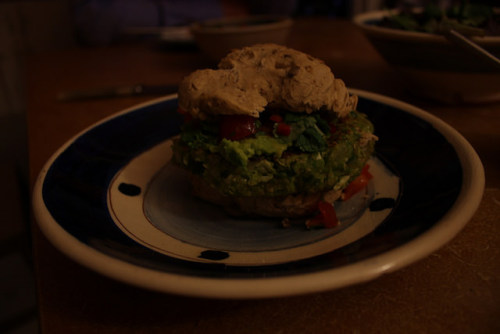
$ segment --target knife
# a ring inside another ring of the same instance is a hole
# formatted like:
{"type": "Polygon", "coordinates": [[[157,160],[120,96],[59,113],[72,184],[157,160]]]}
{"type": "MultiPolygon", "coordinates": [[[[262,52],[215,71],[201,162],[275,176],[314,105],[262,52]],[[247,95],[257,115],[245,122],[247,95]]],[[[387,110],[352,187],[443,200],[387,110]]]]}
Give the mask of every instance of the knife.
{"type": "Polygon", "coordinates": [[[468,38],[457,31],[452,29],[448,30],[450,31],[445,32],[445,37],[449,40],[465,50],[474,54],[481,57],[481,60],[485,61],[488,64],[493,68],[493,66],[496,70],[500,70],[500,59],[468,38]]]}
{"type": "Polygon", "coordinates": [[[129,85],[109,87],[95,88],[90,89],[61,92],[57,97],[59,101],[73,101],[95,99],[99,99],[121,97],[131,96],[150,95],[163,95],[175,93],[178,89],[178,85],[151,85],[135,84],[133,85],[129,85]]]}

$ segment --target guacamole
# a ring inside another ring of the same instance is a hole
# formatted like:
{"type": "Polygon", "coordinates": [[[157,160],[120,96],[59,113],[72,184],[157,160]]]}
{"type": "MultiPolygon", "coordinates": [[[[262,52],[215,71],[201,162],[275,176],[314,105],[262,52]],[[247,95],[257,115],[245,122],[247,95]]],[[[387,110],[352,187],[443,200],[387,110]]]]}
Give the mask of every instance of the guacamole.
{"type": "Polygon", "coordinates": [[[252,120],[252,133],[236,140],[221,137],[221,119],[217,117],[201,121],[193,120],[186,122],[179,137],[173,142],[174,162],[199,176],[223,195],[244,197],[251,196],[273,197],[304,193],[314,193],[331,190],[339,190],[344,188],[359,174],[374,150],[373,126],[364,114],[354,110],[341,120],[327,113],[316,112],[312,114],[265,110],[260,118],[252,120]]]}

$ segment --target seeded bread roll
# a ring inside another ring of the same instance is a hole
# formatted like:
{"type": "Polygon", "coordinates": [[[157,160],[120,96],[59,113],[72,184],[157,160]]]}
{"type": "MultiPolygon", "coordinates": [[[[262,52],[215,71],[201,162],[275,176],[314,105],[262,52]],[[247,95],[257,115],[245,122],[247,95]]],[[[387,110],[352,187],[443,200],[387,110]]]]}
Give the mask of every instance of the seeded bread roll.
{"type": "Polygon", "coordinates": [[[335,78],[330,68],[321,61],[301,52],[273,44],[260,44],[232,51],[219,62],[218,69],[196,70],[182,81],[178,94],[179,111],[192,117],[186,117],[179,137],[173,142],[174,162],[188,171],[194,196],[222,207],[232,215],[279,217],[290,219],[315,216],[320,211],[320,220],[326,226],[334,226],[333,202],[339,199],[343,191],[363,170],[374,149],[376,138],[373,134],[373,126],[366,116],[356,110],[357,97],[350,95],[342,80],[335,78]],[[331,209],[329,214],[325,213],[325,205],[331,209]]]}
{"type": "Polygon", "coordinates": [[[274,107],[281,108],[294,112],[304,112],[309,113],[320,110],[337,113],[340,118],[356,108],[357,97],[350,95],[343,81],[334,77],[330,68],[321,61],[306,54],[283,46],[272,44],[261,44],[234,50],[221,60],[216,70],[210,69],[199,70],[192,73],[183,80],[179,89],[179,107],[195,118],[205,119],[209,114],[236,115],[247,115],[258,118],[260,113],[267,107],[274,107]]]}

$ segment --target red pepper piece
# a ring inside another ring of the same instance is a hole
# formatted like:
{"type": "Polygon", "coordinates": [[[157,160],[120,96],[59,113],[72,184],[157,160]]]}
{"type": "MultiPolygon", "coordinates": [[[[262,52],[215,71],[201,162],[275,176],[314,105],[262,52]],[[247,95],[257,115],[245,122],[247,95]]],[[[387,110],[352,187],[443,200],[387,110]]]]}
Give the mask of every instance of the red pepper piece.
{"type": "Polygon", "coordinates": [[[324,201],[322,201],[318,203],[318,208],[323,219],[323,225],[327,228],[332,228],[338,225],[339,222],[334,208],[332,204],[329,203],[324,201]]]}
{"type": "Polygon", "coordinates": [[[369,171],[369,166],[368,164],[363,167],[361,174],[355,179],[344,189],[342,197],[343,200],[347,200],[352,197],[352,196],[366,187],[368,183],[373,177],[371,173],[369,171]]]}
{"type": "Polygon", "coordinates": [[[339,221],[336,214],[335,209],[333,205],[329,203],[324,201],[319,201],[318,206],[319,214],[312,218],[306,221],[306,227],[312,227],[323,226],[326,228],[331,228],[336,227],[339,223],[339,221]]]}

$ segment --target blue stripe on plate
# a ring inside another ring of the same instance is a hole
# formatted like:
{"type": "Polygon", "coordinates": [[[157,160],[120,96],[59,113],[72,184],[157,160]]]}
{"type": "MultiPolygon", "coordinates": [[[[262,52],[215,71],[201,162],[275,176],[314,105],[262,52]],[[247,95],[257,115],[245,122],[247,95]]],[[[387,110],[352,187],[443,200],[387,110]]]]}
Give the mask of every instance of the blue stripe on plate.
{"type": "Polygon", "coordinates": [[[333,252],[311,259],[274,266],[252,267],[228,267],[223,265],[194,263],[175,259],[155,252],[131,240],[116,227],[110,216],[106,202],[107,188],[115,174],[131,159],[149,148],[178,133],[182,118],[176,113],[177,101],[173,99],[146,106],[111,119],[89,130],[79,137],[60,154],[51,166],[45,178],[42,192],[46,206],[59,225],[81,242],[108,255],[138,266],[151,268],[159,271],[206,277],[248,278],[282,276],[318,271],[337,267],[383,253],[419,236],[439,221],[457,199],[462,184],[462,169],[454,148],[432,125],[402,110],[371,100],[360,98],[358,109],[366,113],[375,125],[376,134],[380,139],[376,146],[377,155],[401,177],[402,192],[391,217],[372,233],[354,243],[333,252]]]}

